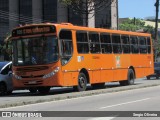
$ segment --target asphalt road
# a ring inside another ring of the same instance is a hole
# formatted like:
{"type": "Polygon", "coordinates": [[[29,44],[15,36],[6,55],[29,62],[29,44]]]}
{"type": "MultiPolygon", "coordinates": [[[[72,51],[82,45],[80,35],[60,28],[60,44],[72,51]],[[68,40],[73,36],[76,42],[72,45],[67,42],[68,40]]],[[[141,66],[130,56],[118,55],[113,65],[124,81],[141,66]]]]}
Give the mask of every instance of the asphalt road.
{"type": "MultiPolygon", "coordinates": [[[[154,117],[155,118],[147,117],[141,117],[143,118],[135,117],[130,118],[128,117],[118,117],[117,119],[116,114],[115,114],[110,117],[102,116],[98,116],[97,111],[102,111],[100,114],[107,111],[132,111],[131,114],[136,116],[141,115],[139,112],[134,113],[135,111],[160,111],[160,103],[159,105],[160,97],[159,93],[160,89],[160,86],[154,86],[145,88],[141,88],[122,91],[120,89],[125,87],[121,87],[116,83],[113,84],[111,83],[106,86],[108,86],[105,90],[117,89],[119,88],[119,92],[105,92],[101,94],[80,97],[67,99],[64,99],[56,101],[42,103],[26,105],[24,106],[20,106],[9,108],[1,108],[0,111],[36,111],[34,112],[43,111],[74,111],[69,113],[66,112],[62,113],[58,113],[58,117],[51,118],[47,118],[45,119],[60,120],[73,120],[77,119],[82,120],[80,119],[89,120],[126,120],[130,119],[137,120],[159,120],[160,118],[154,117]],[[85,118],[64,117],[68,114],[77,115],[83,116],[85,112],[74,112],[77,111],[94,111],[93,113],[91,112],[91,116],[97,115],[97,117],[83,117],[85,118]]],[[[135,86],[144,85],[150,84],[154,82],[156,83],[159,80],[153,81],[155,80],[150,80],[150,81],[143,79],[136,81],[136,85],[133,85],[135,86]]],[[[27,90],[26,93],[15,93],[20,100],[20,95],[22,98],[30,96],[28,97],[33,99],[38,95],[27,95],[27,90]]],[[[73,90],[68,90],[69,93],[65,93],[66,90],[59,89],[62,91],[57,91],[57,94],[63,95],[70,94],[81,94],[79,93],[74,93],[70,92],[73,90]]],[[[50,95],[44,96],[37,96],[41,98],[44,97],[48,97],[52,96],[52,91],[50,95]]],[[[41,119],[39,118],[31,118],[35,120],[41,119]]],[[[134,87],[132,86],[124,86],[129,88],[134,87]]],[[[13,96],[9,96],[4,99],[6,99],[9,97],[14,98],[13,96]]],[[[102,89],[100,90],[95,90],[98,91],[105,91],[102,89]]],[[[17,120],[17,118],[12,118],[13,120],[17,120]]],[[[51,115],[55,114],[56,113],[51,113],[51,115]]],[[[93,90],[89,90],[90,93],[90,91],[94,91],[93,90]]],[[[82,92],[84,93],[89,92],[87,91],[86,92],[82,92]]],[[[151,114],[150,112],[148,113],[151,114]]]]}
{"type": "MultiPolygon", "coordinates": [[[[38,111],[78,111],[103,111],[101,112],[108,111],[134,111],[133,113],[138,114],[140,113],[138,112],[135,113],[135,111],[158,111],[160,110],[160,103],[159,105],[160,97],[159,93],[160,89],[160,86],[156,86],[152,87],[144,88],[139,89],[123,91],[118,92],[114,93],[108,93],[96,95],[82,97],[64,100],[55,101],[42,103],[28,105],[16,107],[0,109],[2,111],[38,111]]],[[[117,120],[124,119],[128,120],[128,118],[118,118],[115,116],[107,117],[102,116],[104,117],[86,117],[84,118],[83,119],[88,120],[110,120],[108,119],[117,120]]],[[[57,117],[55,118],[45,118],[55,120],[59,119],[61,120],[66,119],[64,120],[76,119],[74,118],[63,118],[57,117]]],[[[140,118],[136,117],[136,119],[149,120],[154,119],[150,117],[148,118],[140,118]]],[[[59,114],[59,116],[66,116],[66,112],[59,114]]],[[[40,118],[33,118],[33,120],[37,120],[40,118]]],[[[16,120],[18,118],[12,118],[13,120],[15,119],[16,120]]],[[[150,114],[155,112],[149,112],[149,114],[150,114]]],[[[159,119],[157,118],[153,118],[157,120],[159,119]]],[[[83,118],[76,118],[77,119],[81,119],[83,118]]],[[[135,120],[135,118],[131,118],[129,119],[134,119],[135,120]]],[[[77,112],[74,114],[78,114],[77,112]]],[[[81,114],[81,112],[78,113],[81,114]]]]}
{"type": "Polygon", "coordinates": [[[74,92],[72,88],[52,88],[49,94],[45,95],[42,95],[37,92],[38,93],[32,94],[28,92],[30,91],[26,90],[20,90],[14,91],[12,95],[4,96],[0,96],[0,108],[15,106],[30,104],[38,103],[42,102],[51,101],[55,101],[65,99],[75,98],[84,96],[88,96],[105,93],[110,93],[120,91],[125,91],[125,90],[141,88],[153,86],[160,85],[160,80],[146,80],[146,78],[141,78],[143,79],[139,79],[135,80],[135,85],[129,86],[120,86],[118,82],[111,83],[107,83],[106,86],[107,87],[103,89],[91,90],[93,89],[89,86],[87,90],[88,91],[82,92],[74,92]]]}

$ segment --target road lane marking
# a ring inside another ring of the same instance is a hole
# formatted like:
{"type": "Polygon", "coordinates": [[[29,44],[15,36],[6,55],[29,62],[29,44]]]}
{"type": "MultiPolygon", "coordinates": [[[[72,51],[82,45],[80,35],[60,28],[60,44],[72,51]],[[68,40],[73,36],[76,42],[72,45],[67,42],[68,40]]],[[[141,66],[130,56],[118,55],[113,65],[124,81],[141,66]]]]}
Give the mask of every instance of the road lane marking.
{"type": "Polygon", "coordinates": [[[99,108],[100,109],[104,109],[114,107],[128,104],[133,103],[139,102],[151,99],[152,98],[144,98],[146,99],[137,100],[123,103],[112,105],[99,108]]]}
{"type": "Polygon", "coordinates": [[[111,120],[115,118],[116,117],[97,117],[88,119],[89,120],[111,120]]]}

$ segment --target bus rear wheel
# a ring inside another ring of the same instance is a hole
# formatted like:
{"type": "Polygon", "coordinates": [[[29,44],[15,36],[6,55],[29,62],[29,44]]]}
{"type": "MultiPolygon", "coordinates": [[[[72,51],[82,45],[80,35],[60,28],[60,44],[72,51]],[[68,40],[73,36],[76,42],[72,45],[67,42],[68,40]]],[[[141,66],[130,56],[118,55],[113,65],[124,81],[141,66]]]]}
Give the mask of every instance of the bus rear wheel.
{"type": "Polygon", "coordinates": [[[82,91],[85,91],[87,87],[87,79],[85,74],[83,73],[79,73],[78,80],[78,85],[73,87],[73,89],[76,91],[80,91],[78,92],[82,91]]]}
{"type": "Polygon", "coordinates": [[[121,86],[130,85],[134,85],[135,77],[134,71],[131,69],[129,69],[128,72],[127,80],[121,81],[119,82],[121,86]]]}
{"type": "Polygon", "coordinates": [[[40,94],[48,94],[50,90],[50,87],[39,87],[38,90],[40,94]]]}

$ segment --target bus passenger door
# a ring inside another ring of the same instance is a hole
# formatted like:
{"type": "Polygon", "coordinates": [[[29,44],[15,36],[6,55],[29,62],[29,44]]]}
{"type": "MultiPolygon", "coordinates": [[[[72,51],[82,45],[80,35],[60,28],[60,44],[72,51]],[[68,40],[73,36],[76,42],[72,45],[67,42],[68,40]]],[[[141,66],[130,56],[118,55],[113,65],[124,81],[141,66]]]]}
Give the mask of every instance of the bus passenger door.
{"type": "Polygon", "coordinates": [[[70,62],[72,58],[73,53],[73,49],[72,36],[72,31],[70,30],[61,30],[60,33],[59,37],[60,39],[60,51],[61,59],[62,69],[61,67],[63,74],[63,86],[67,86],[72,85],[73,81],[72,83],[72,72],[69,72],[73,70],[72,66],[70,62]]]}

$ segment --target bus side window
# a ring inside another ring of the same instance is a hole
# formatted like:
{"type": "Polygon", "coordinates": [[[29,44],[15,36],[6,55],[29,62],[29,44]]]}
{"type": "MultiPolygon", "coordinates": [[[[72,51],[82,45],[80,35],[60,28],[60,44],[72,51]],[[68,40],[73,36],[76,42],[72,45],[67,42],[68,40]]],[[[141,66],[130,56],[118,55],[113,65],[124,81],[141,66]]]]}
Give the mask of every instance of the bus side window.
{"type": "Polygon", "coordinates": [[[122,43],[123,53],[130,53],[130,45],[129,36],[127,35],[122,35],[121,37],[122,43]]]}
{"type": "Polygon", "coordinates": [[[83,31],[77,31],[76,34],[77,45],[77,49],[78,53],[89,53],[89,49],[88,42],[87,32],[83,31]]]}
{"type": "Polygon", "coordinates": [[[147,52],[146,38],[147,37],[139,37],[139,43],[140,53],[146,54],[147,52]]]}
{"type": "Polygon", "coordinates": [[[90,52],[93,53],[100,53],[101,52],[100,47],[99,34],[94,32],[90,32],[89,35],[90,48],[90,52]]]}
{"type": "Polygon", "coordinates": [[[63,65],[67,64],[71,57],[72,57],[73,49],[72,36],[72,32],[69,30],[61,30],[59,35],[61,46],[61,53],[62,57],[61,55],[62,59],[61,57],[62,62],[62,66],[63,65]]]}
{"type": "Polygon", "coordinates": [[[151,41],[150,37],[147,37],[147,49],[148,53],[151,53],[151,41]]]}
{"type": "Polygon", "coordinates": [[[100,35],[101,45],[102,53],[112,53],[112,48],[110,34],[108,33],[109,34],[105,33],[101,33],[100,35]]]}
{"type": "Polygon", "coordinates": [[[120,35],[116,34],[112,34],[112,38],[113,52],[116,53],[121,53],[122,52],[121,43],[120,35]]]}
{"type": "Polygon", "coordinates": [[[131,48],[131,52],[134,53],[139,53],[138,39],[137,36],[130,36],[131,48]]]}

